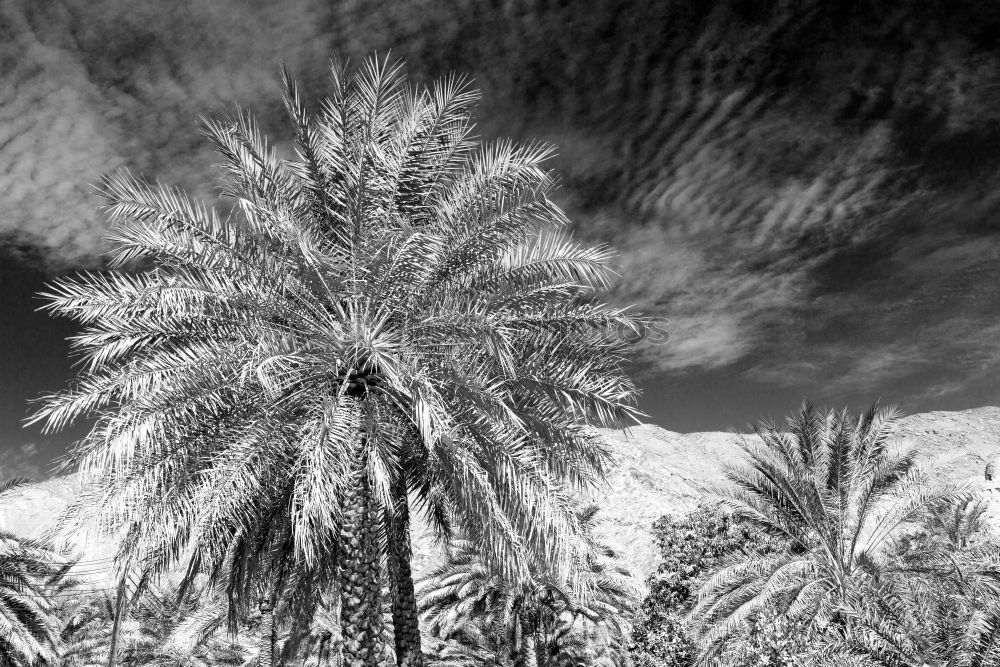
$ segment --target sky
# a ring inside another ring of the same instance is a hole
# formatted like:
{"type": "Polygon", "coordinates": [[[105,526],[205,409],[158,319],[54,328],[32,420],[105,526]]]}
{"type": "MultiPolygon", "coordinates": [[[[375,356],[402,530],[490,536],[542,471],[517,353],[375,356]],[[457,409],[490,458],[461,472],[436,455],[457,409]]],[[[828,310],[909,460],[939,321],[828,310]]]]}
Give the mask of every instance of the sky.
{"type": "Polygon", "coordinates": [[[909,412],[969,408],[1000,403],[1000,262],[997,184],[1000,112],[995,82],[1000,71],[994,21],[958,8],[943,21],[928,15],[745,15],[719,0],[703,15],[669,8],[685,4],[594,0],[591,12],[521,14],[517,2],[492,15],[479,3],[430,1],[372,6],[352,1],[293,0],[283,3],[74,1],[0,1],[0,378],[0,475],[46,476],[82,428],[54,435],[22,427],[32,399],[64,387],[74,374],[66,340],[74,327],[38,311],[45,282],[58,275],[102,267],[103,223],[93,186],[104,174],[126,167],[210,199],[214,196],[213,156],[198,132],[198,117],[237,103],[251,107],[280,144],[277,64],[285,62],[310,90],[321,90],[326,62],[334,50],[354,56],[388,51],[405,59],[416,80],[467,71],[484,92],[479,119],[483,137],[541,138],[559,149],[552,166],[564,182],[559,197],[583,239],[615,246],[619,286],[609,298],[654,317],[661,335],[637,346],[633,368],[650,421],[679,432],[740,429],[759,418],[786,415],[807,398],[820,405],[861,407],[878,398],[909,412]],[[856,26],[883,26],[870,35],[856,26]]]}

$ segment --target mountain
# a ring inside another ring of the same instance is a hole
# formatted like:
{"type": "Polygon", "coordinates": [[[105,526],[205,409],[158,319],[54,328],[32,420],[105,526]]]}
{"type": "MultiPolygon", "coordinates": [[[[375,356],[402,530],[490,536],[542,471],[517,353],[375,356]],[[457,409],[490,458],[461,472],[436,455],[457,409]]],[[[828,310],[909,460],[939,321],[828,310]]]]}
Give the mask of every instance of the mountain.
{"type": "MultiPolygon", "coordinates": [[[[596,490],[592,498],[601,508],[605,521],[603,536],[616,548],[633,570],[643,579],[656,569],[658,556],[651,532],[652,523],[665,513],[678,514],[692,510],[706,496],[707,486],[723,482],[721,464],[739,462],[742,456],[739,445],[741,434],[720,432],[676,433],[654,425],[646,424],[624,431],[604,431],[615,464],[605,489],[596,490]]],[[[915,414],[900,420],[897,437],[912,444],[928,459],[947,458],[950,479],[957,481],[982,479],[986,462],[1000,455],[1000,407],[984,407],[965,411],[915,414]]],[[[435,556],[427,539],[417,539],[417,569],[435,556]]],[[[990,492],[995,516],[1000,517],[1000,489],[990,492]]]]}
{"type": "MultiPolygon", "coordinates": [[[[722,482],[720,464],[740,461],[739,434],[716,432],[680,434],[649,424],[622,431],[603,431],[614,462],[606,487],[595,490],[589,499],[600,505],[605,521],[603,534],[642,579],[656,568],[657,556],[650,529],[652,522],[666,513],[682,513],[694,508],[705,495],[707,485],[722,482]]],[[[987,407],[957,412],[932,412],[907,416],[900,421],[897,437],[912,443],[927,458],[949,457],[949,476],[955,480],[982,479],[985,464],[1000,454],[1000,407],[987,407]]],[[[55,526],[58,516],[80,488],[74,477],[65,476],[22,488],[0,498],[0,529],[35,538],[55,526]]],[[[111,547],[77,539],[74,545],[81,559],[80,570],[98,583],[106,570],[111,547]]],[[[426,527],[417,519],[414,564],[419,574],[441,555],[426,527]]],[[[995,515],[1000,516],[1000,485],[995,490],[984,484],[985,492],[998,499],[993,502],[995,515]]]]}

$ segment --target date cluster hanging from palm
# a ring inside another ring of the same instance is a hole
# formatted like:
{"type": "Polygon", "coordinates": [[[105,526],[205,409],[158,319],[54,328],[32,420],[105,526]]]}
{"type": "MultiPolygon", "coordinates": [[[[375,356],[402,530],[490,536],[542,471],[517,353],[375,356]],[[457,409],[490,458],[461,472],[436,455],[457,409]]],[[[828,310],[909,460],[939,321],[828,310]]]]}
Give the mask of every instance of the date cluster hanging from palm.
{"type": "Polygon", "coordinates": [[[95,422],[72,456],[94,491],[86,501],[104,530],[122,536],[117,571],[152,577],[174,567],[230,578],[230,601],[242,609],[263,599],[269,610],[310,609],[310,604],[274,606],[284,590],[306,591],[333,576],[340,589],[345,658],[349,664],[380,664],[380,557],[388,562],[398,663],[420,664],[419,637],[409,561],[410,499],[442,537],[456,527],[477,543],[485,563],[510,577],[523,576],[531,560],[571,565],[580,533],[571,492],[602,478],[607,453],[589,425],[619,425],[634,417],[635,388],[622,369],[629,336],[643,325],[637,317],[599,301],[613,281],[608,249],[575,243],[564,215],[551,199],[555,182],[544,166],[550,148],[502,141],[482,144],[472,135],[475,93],[458,77],[424,88],[407,86],[400,65],[374,59],[357,68],[334,62],[330,92],[312,112],[286,72],[284,101],[295,133],[296,157],[281,158],[262,136],[251,115],[243,111],[205,122],[205,131],[221,155],[226,184],[221,205],[213,208],[176,190],[123,174],[106,179],[112,270],[57,281],[48,294],[51,309],[85,327],[74,343],[83,358],[81,375],[68,390],[49,397],[36,417],[56,429],[84,417],[95,422]]]}

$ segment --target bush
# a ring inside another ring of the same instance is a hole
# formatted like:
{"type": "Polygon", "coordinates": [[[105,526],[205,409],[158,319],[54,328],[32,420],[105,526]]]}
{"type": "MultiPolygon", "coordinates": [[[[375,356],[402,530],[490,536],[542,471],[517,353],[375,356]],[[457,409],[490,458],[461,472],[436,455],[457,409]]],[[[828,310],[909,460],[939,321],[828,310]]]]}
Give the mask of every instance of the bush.
{"type": "Polygon", "coordinates": [[[633,637],[629,649],[634,667],[685,667],[693,664],[697,653],[697,648],[685,630],[681,617],[678,613],[670,611],[659,612],[656,622],[651,621],[644,609],[633,631],[633,637]]]}
{"type": "Polygon", "coordinates": [[[653,524],[653,531],[662,560],[655,574],[648,579],[649,592],[634,623],[630,651],[636,667],[685,667],[693,664],[697,653],[693,639],[686,630],[683,618],[694,603],[699,586],[728,556],[744,550],[748,544],[760,544],[760,535],[713,506],[705,505],[683,516],[663,516],[653,524]]]}
{"type": "Polygon", "coordinates": [[[784,615],[772,611],[757,616],[750,622],[745,640],[736,648],[736,658],[732,662],[733,667],[798,667],[809,650],[808,633],[802,624],[790,620],[784,615]]]}

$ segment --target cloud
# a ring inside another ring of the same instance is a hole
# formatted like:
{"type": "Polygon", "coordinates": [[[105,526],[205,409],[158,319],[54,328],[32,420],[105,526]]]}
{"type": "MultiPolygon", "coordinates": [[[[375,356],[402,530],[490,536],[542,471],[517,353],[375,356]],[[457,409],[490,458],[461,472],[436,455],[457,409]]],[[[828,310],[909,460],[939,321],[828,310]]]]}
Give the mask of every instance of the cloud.
{"type": "Polygon", "coordinates": [[[86,69],[77,57],[39,39],[18,11],[6,5],[1,11],[4,28],[0,39],[3,62],[11,63],[0,76],[0,88],[8,92],[0,105],[0,161],[4,166],[0,179],[0,236],[13,242],[58,251],[61,261],[72,263],[86,262],[100,250],[100,237],[88,188],[88,176],[95,177],[101,169],[121,164],[114,151],[115,131],[106,116],[107,107],[98,88],[87,80],[86,69]]]}
{"type": "Polygon", "coordinates": [[[46,468],[47,458],[34,442],[29,442],[21,445],[7,448],[0,457],[0,482],[15,477],[26,477],[33,480],[39,480],[46,476],[45,472],[46,468]]]}
{"type": "Polygon", "coordinates": [[[964,233],[953,228],[936,229],[932,223],[927,229],[889,240],[876,249],[855,249],[857,257],[845,249],[829,261],[837,267],[826,266],[810,273],[813,282],[807,298],[793,308],[788,327],[797,330],[797,336],[778,336],[758,349],[746,374],[753,379],[784,386],[810,387],[845,400],[853,394],[876,394],[892,400],[905,399],[913,409],[932,407],[935,400],[962,400],[973,403],[993,402],[998,398],[996,377],[1000,377],[1000,307],[995,287],[1000,279],[1000,261],[986,249],[997,246],[1000,236],[978,232],[964,233]]]}
{"type": "Polygon", "coordinates": [[[55,269],[95,264],[102,249],[103,231],[92,186],[107,172],[126,165],[207,195],[215,185],[207,170],[210,163],[197,129],[198,116],[234,101],[262,108],[265,120],[276,115],[278,63],[285,62],[309,81],[321,75],[329,54],[324,28],[327,18],[323,3],[303,0],[248,5],[235,0],[207,2],[137,3],[116,0],[45,2],[22,0],[0,4],[0,60],[5,63],[0,81],[0,165],[0,246],[41,256],[43,262],[55,269]]]}
{"type": "Polygon", "coordinates": [[[797,284],[805,278],[802,272],[777,274],[748,272],[741,264],[714,257],[698,240],[672,236],[662,227],[651,225],[634,231],[619,239],[618,270],[623,277],[615,297],[648,315],[668,318],[669,342],[641,347],[641,352],[652,368],[662,372],[696,368],[713,369],[733,364],[758,348],[771,320],[786,309],[797,304],[797,284]]]}
{"type": "MultiPolygon", "coordinates": [[[[276,66],[285,61],[310,85],[321,85],[332,46],[356,56],[386,48],[408,59],[420,79],[466,68],[488,91],[483,107],[484,133],[540,136],[560,147],[554,168],[565,177],[564,202],[584,238],[612,242],[620,251],[621,283],[613,298],[669,322],[670,341],[639,349],[649,374],[731,371],[762,382],[848,394],[852,390],[962,393],[998,366],[996,337],[989,326],[998,316],[995,219],[1000,209],[996,167],[968,134],[994,105],[975,81],[991,79],[996,54],[979,58],[974,70],[954,54],[922,71],[897,71],[900,91],[872,81],[857,90],[881,90],[902,110],[910,93],[927,83],[944,121],[939,129],[876,112],[878,95],[858,94],[852,74],[825,55],[825,70],[807,70],[809,86],[773,84],[768,37],[739,24],[687,25],[683,35],[661,31],[659,9],[637,5],[635,16],[607,43],[596,37],[619,23],[597,13],[570,26],[560,15],[515,17],[435,2],[388,3],[362,11],[357,3],[298,0],[280,3],[202,2],[159,3],[116,0],[44,2],[17,0],[0,4],[0,89],[13,92],[0,100],[0,244],[41,258],[54,269],[93,265],[101,250],[102,227],[90,186],[109,170],[126,166],[209,197],[214,187],[213,156],[197,132],[198,116],[234,101],[253,107],[268,131],[279,133],[276,66]],[[957,70],[976,94],[958,95],[946,84],[957,70]],[[971,138],[948,145],[949,133],[971,138]],[[733,34],[754,36],[736,45],[733,34]],[[592,45],[608,56],[594,59],[592,45]]],[[[883,52],[866,48],[847,54],[871,65],[883,52]]]]}

